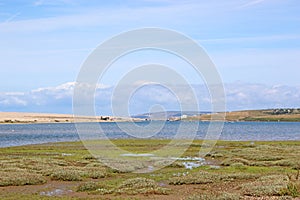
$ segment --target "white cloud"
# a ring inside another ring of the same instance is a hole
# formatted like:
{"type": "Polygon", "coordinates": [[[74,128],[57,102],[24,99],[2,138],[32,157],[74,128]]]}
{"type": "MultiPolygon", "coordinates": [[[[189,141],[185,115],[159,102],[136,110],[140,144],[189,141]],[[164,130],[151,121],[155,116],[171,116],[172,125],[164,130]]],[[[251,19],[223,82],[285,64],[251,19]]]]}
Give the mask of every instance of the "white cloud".
{"type": "MultiPolygon", "coordinates": [[[[269,108],[275,108],[300,107],[300,86],[293,86],[277,85],[271,86],[260,84],[248,84],[240,82],[225,84],[226,97],[228,110],[262,109],[269,108]]],[[[69,82],[55,87],[41,88],[25,93],[0,93],[0,111],[15,111],[38,112],[67,113],[72,113],[72,96],[75,83],[69,82]]],[[[160,105],[167,110],[180,110],[179,103],[174,95],[165,88],[154,85],[147,85],[144,89],[136,93],[128,103],[128,99],[124,99],[126,94],[131,89],[123,90],[124,94],[119,94],[117,100],[114,105],[116,110],[121,105],[129,108],[131,114],[143,113],[148,111],[154,105],[160,105]]],[[[97,92],[95,93],[96,109],[98,114],[111,115],[111,107],[113,87],[102,86],[97,88],[97,92]]],[[[192,85],[198,99],[200,110],[206,111],[211,109],[210,101],[211,101],[209,94],[204,85],[192,85]]],[[[184,96],[187,90],[187,86],[176,86],[176,91],[178,96],[184,96]]],[[[192,97],[188,96],[187,98],[183,98],[181,103],[190,103],[192,97]]]]}
{"type": "Polygon", "coordinates": [[[27,101],[22,99],[23,98],[19,96],[9,95],[5,95],[5,97],[0,97],[1,98],[0,101],[0,106],[6,107],[9,106],[13,106],[17,107],[22,106],[27,106],[27,101]]]}
{"type": "Polygon", "coordinates": [[[277,85],[273,86],[269,86],[261,84],[246,84],[238,82],[233,84],[225,84],[227,96],[227,106],[229,110],[250,109],[268,108],[285,107],[300,107],[299,96],[300,98],[300,87],[292,86],[277,85]]]}

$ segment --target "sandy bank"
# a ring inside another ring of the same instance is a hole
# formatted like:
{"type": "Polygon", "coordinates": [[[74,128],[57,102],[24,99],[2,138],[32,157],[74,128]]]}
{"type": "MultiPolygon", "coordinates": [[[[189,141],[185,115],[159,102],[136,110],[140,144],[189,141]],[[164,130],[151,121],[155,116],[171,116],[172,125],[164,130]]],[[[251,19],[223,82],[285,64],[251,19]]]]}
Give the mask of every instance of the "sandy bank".
{"type": "Polygon", "coordinates": [[[76,119],[73,115],[69,114],[60,114],[38,113],[32,113],[12,112],[0,112],[0,123],[71,123],[76,121],[77,122],[107,122],[122,121],[139,120],[137,119],[128,118],[122,117],[115,117],[107,116],[103,117],[99,116],[82,116],[78,117],[77,115],[76,119]]]}

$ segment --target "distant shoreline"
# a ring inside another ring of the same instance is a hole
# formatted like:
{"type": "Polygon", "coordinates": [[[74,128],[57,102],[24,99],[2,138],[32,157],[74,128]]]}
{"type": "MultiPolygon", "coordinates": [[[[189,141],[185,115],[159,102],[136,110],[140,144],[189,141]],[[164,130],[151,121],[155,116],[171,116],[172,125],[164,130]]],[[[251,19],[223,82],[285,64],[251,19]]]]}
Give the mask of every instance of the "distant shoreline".
{"type": "Polygon", "coordinates": [[[78,116],[74,117],[73,115],[69,114],[62,114],[40,113],[33,113],[11,112],[0,112],[0,124],[24,124],[45,123],[65,123],[86,122],[107,122],[138,121],[142,121],[139,119],[122,117],[100,116],[78,116]]]}
{"type": "MultiPolygon", "coordinates": [[[[128,122],[133,121],[137,122],[141,121],[145,121],[145,119],[137,118],[126,117],[106,116],[77,116],[75,117],[71,114],[63,114],[41,113],[12,112],[0,112],[0,124],[23,124],[46,123],[64,123],[87,122],[128,122]]],[[[226,112],[225,121],[231,122],[242,121],[270,122],[300,122],[300,109],[266,109],[262,110],[250,110],[240,111],[226,112]]],[[[181,120],[188,121],[211,121],[212,117],[220,115],[220,112],[215,114],[204,114],[196,116],[188,116],[184,118],[177,117],[175,121],[181,120]]],[[[222,115],[225,113],[221,113],[222,115]]]]}

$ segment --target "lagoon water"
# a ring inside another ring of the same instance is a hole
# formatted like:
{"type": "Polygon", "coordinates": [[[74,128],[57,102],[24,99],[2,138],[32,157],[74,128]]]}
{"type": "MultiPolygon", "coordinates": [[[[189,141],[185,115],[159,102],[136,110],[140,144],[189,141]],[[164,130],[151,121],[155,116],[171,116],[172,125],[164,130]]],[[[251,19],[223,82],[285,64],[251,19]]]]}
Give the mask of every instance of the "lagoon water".
{"type": "MultiPolygon", "coordinates": [[[[17,146],[31,144],[36,144],[52,142],[71,141],[76,141],[80,140],[75,124],[69,123],[51,123],[47,124],[0,124],[0,147],[17,146]]],[[[300,140],[300,122],[233,122],[235,123],[225,122],[223,130],[219,138],[221,140],[244,141],[271,141],[294,140],[300,140]]],[[[187,135],[191,132],[196,125],[198,126],[195,139],[203,139],[205,136],[210,122],[189,122],[179,121],[177,122],[166,122],[163,127],[158,133],[151,137],[152,138],[172,139],[177,132],[179,125],[180,125],[187,135]]],[[[94,139],[98,137],[97,130],[88,127],[95,127],[95,124],[100,125],[106,137],[111,139],[124,138],[134,138],[121,130],[117,123],[109,122],[107,123],[85,123],[86,130],[82,130],[84,134],[88,135],[87,139],[94,139]]],[[[147,126],[148,122],[137,122],[137,126],[147,126]]],[[[122,126],[129,126],[129,122],[122,122],[122,126]]],[[[162,122],[157,121],[158,125],[165,122],[162,122]]],[[[139,133],[134,134],[138,135],[139,133]]]]}

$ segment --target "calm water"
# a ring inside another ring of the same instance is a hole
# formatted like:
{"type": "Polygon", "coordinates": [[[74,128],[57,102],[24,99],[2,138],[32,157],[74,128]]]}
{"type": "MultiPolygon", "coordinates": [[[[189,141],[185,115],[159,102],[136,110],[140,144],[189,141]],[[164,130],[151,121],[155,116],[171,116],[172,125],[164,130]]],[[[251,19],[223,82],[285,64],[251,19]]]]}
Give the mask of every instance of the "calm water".
{"type": "MultiPolygon", "coordinates": [[[[30,144],[34,144],[64,141],[78,141],[79,137],[75,125],[70,123],[62,124],[4,124],[0,125],[0,147],[15,146],[30,144]]],[[[224,128],[220,137],[221,140],[253,141],[262,140],[266,141],[285,140],[300,140],[300,123],[294,122],[237,122],[233,123],[225,123],[224,128]]],[[[185,129],[187,136],[196,122],[167,122],[161,131],[151,138],[167,138],[172,139],[176,133],[180,124],[185,129]]],[[[116,123],[101,123],[101,127],[105,134],[109,138],[132,138],[121,130],[116,123]]],[[[209,122],[200,122],[198,128],[196,139],[203,139],[207,130],[209,122]]],[[[96,124],[90,123],[92,124],[86,124],[86,130],[84,130],[88,138],[92,139],[97,137],[97,132],[89,128],[94,126],[96,124]]],[[[138,125],[145,126],[148,124],[141,121],[138,125]]],[[[122,124],[126,126],[126,121],[122,124]]],[[[160,122],[154,122],[159,124],[160,122]]]]}

